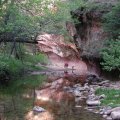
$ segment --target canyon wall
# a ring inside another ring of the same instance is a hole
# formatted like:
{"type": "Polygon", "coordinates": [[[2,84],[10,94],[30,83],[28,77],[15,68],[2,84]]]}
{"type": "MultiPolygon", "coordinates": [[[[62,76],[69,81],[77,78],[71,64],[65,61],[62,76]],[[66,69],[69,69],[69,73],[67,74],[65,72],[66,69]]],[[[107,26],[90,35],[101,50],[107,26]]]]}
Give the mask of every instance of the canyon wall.
{"type": "Polygon", "coordinates": [[[77,51],[76,47],[74,43],[67,42],[66,44],[65,39],[62,35],[49,34],[45,33],[43,34],[38,36],[37,41],[38,39],[38,51],[41,52],[45,53],[48,57],[50,62],[49,64],[50,64],[52,68],[60,69],[64,69],[66,63],[67,65],[68,63],[68,68],[70,69],[74,69],[72,68],[79,70],[79,72],[87,72],[87,67],[85,63],[81,60],[78,50],[77,51]]]}
{"type": "Polygon", "coordinates": [[[74,20],[75,18],[75,23],[73,23],[67,22],[67,30],[68,30],[70,35],[72,36],[75,43],[76,47],[78,50],[82,59],[87,63],[88,67],[88,69],[92,72],[98,72],[96,73],[100,74],[100,55],[100,51],[104,46],[105,41],[109,35],[109,33],[106,33],[103,28],[103,16],[110,11],[119,0],[88,0],[87,5],[79,8],[74,11],[71,11],[71,15],[74,20]],[[77,19],[77,23],[76,21],[77,19]]]}

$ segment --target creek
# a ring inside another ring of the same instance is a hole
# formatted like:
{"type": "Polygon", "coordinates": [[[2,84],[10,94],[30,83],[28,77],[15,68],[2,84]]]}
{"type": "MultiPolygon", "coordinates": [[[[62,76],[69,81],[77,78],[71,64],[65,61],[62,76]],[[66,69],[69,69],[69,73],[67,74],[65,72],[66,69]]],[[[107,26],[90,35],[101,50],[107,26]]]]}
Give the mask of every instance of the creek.
{"type": "Polygon", "coordinates": [[[22,77],[18,83],[17,82],[17,87],[12,90],[12,88],[11,87],[12,94],[8,95],[0,96],[0,107],[1,119],[3,116],[3,120],[53,120],[99,120],[103,120],[101,116],[96,113],[93,113],[85,109],[86,104],[85,100],[84,100],[77,102],[75,100],[75,96],[71,93],[66,92],[66,88],[74,86],[75,84],[79,84],[83,85],[85,81],[85,74],[78,73],[80,72],[78,71],[71,71],[71,70],[67,72],[61,71],[56,71],[41,73],[43,74],[39,73],[26,77],[32,80],[22,79],[22,77]],[[45,109],[45,112],[39,112],[33,111],[33,106],[39,106],[45,109]],[[21,89],[18,88],[20,87],[21,89]]]}
{"type": "Polygon", "coordinates": [[[46,111],[41,113],[37,112],[33,113],[29,112],[27,118],[29,119],[27,120],[89,120],[103,120],[103,119],[99,114],[95,113],[93,113],[85,109],[86,105],[87,106],[85,101],[84,99],[78,102],[75,101],[75,96],[70,93],[67,93],[65,89],[66,89],[75,85],[75,84],[79,84],[83,85],[85,81],[85,74],[82,74],[78,71],[68,71],[67,73],[63,71],[56,71],[58,72],[53,71],[55,72],[46,73],[47,78],[45,83],[44,84],[41,88],[36,88],[36,93],[34,105],[41,106],[39,107],[45,108],[46,111]],[[31,118],[32,116],[32,119],[31,118]]]}

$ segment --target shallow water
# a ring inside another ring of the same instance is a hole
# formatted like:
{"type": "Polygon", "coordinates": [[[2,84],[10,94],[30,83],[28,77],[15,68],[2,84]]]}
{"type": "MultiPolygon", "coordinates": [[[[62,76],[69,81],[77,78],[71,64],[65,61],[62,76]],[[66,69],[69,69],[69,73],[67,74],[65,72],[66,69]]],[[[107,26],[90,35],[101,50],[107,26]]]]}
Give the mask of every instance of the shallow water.
{"type": "MultiPolygon", "coordinates": [[[[74,107],[77,105],[75,105],[76,103],[72,104],[74,103],[72,101],[68,102],[68,101],[66,102],[65,100],[63,101],[57,105],[55,105],[55,102],[50,105],[51,104],[47,103],[48,104],[41,106],[47,109],[46,110],[50,111],[48,112],[53,115],[53,120],[103,120],[102,116],[101,116],[98,114],[90,112],[84,109],[86,106],[85,101],[82,101],[78,103],[77,104],[78,107],[74,107]]],[[[71,82],[73,84],[79,83],[84,84],[85,79],[85,75],[80,75],[81,73],[77,71],[76,73],[71,71],[70,70],[67,74],[65,73],[63,72],[65,71],[60,71],[56,73],[55,72],[48,75],[47,74],[48,79],[46,80],[51,81],[57,81],[62,79],[63,80],[67,80],[71,82]]],[[[46,118],[45,120],[50,120],[46,118]]],[[[45,119],[41,119],[39,120],[43,120],[45,119]]]]}
{"type": "MultiPolygon", "coordinates": [[[[85,106],[84,101],[76,105],[80,106],[78,105],[82,106],[82,107],[75,107],[75,102],[73,105],[73,101],[68,102],[68,100],[66,103],[66,99],[61,102],[62,103],[50,102],[42,103],[41,107],[45,108],[46,110],[46,114],[42,113],[32,114],[29,119],[28,117],[27,119],[25,117],[28,113],[26,112],[32,111],[32,109],[34,105],[34,101],[36,100],[35,89],[44,89],[41,87],[31,87],[30,85],[30,88],[26,90],[21,94],[18,89],[18,91],[16,91],[17,94],[9,96],[9,97],[5,95],[5,101],[2,97],[0,98],[0,102],[2,102],[4,101],[4,105],[7,106],[5,110],[3,110],[4,111],[3,116],[4,120],[103,120],[102,116],[99,115],[88,111],[84,109],[83,106],[86,107],[85,106]],[[47,116],[48,113],[48,118],[47,116]],[[26,98],[25,96],[26,94],[26,98]],[[7,97],[7,101],[6,99],[7,97]]],[[[79,75],[77,71],[77,73],[73,72],[64,73],[64,71],[54,72],[56,71],[49,73],[46,74],[48,75],[43,75],[48,79],[43,79],[44,77],[36,77],[36,75],[32,76],[34,75],[30,76],[38,80],[40,79],[41,82],[42,78],[45,82],[53,82],[60,79],[70,81],[71,85],[78,83],[84,83],[85,76],[83,75],[79,75]]],[[[27,82],[25,79],[25,81],[28,87],[30,82],[31,81],[27,82]]],[[[32,82],[34,83],[32,78],[32,82]]],[[[39,84],[42,82],[38,83],[39,84]]],[[[40,76],[42,76],[41,74],[40,76]]],[[[23,86],[22,84],[21,86],[23,86]]],[[[2,109],[1,111],[2,113],[2,109]]],[[[36,83],[35,84],[36,86],[36,83]]],[[[19,87],[18,88],[19,90],[19,87]]]]}
{"type": "Polygon", "coordinates": [[[84,110],[83,108],[80,109],[79,107],[77,110],[77,108],[72,111],[74,112],[68,113],[63,114],[65,115],[60,115],[56,117],[56,120],[103,120],[101,116],[87,111],[88,110],[84,110]]]}
{"type": "MultiPolygon", "coordinates": [[[[57,108],[57,111],[54,111],[50,112],[54,117],[53,116],[54,119],[52,120],[105,120],[102,118],[103,117],[98,114],[90,112],[84,109],[83,107],[77,108],[73,106],[67,106],[63,103],[61,106],[61,108],[57,108]]],[[[41,119],[44,120],[50,120],[48,119],[41,119]]]]}

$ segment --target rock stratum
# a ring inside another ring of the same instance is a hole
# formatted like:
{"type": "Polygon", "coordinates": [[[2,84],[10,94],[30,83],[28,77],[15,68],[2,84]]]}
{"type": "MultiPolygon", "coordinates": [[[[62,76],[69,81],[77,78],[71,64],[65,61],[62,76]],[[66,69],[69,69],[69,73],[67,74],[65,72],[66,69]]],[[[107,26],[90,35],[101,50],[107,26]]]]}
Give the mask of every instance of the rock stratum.
{"type": "Polygon", "coordinates": [[[45,53],[47,55],[50,62],[51,67],[56,68],[63,69],[65,64],[67,63],[68,64],[68,68],[71,69],[73,68],[83,72],[87,72],[87,65],[81,60],[78,50],[77,50],[75,45],[71,43],[65,43],[65,39],[62,35],[48,34],[46,33],[42,35],[39,35],[37,39],[38,41],[38,50],[41,52],[45,53]]]}

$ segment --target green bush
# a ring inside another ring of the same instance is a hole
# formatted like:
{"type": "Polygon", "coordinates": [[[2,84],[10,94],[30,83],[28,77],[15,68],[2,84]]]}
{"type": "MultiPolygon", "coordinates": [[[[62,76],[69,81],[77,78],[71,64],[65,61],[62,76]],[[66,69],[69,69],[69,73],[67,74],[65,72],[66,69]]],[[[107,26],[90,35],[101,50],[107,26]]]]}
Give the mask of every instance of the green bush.
{"type": "Polygon", "coordinates": [[[40,63],[47,64],[48,61],[47,56],[43,55],[45,54],[32,55],[28,54],[24,54],[23,59],[22,57],[22,61],[17,59],[16,58],[11,56],[11,57],[5,54],[0,54],[0,76],[2,76],[2,79],[5,75],[6,77],[6,73],[7,75],[8,73],[11,78],[12,79],[13,79],[20,76],[26,69],[27,71],[30,70],[39,69],[39,70],[43,68],[37,67],[35,66],[36,64],[40,62],[40,63]]]}
{"type": "Polygon", "coordinates": [[[101,64],[105,70],[109,71],[114,70],[120,70],[120,36],[118,39],[114,40],[112,40],[108,41],[106,47],[101,51],[102,59],[103,57],[103,62],[101,62],[101,64]]]}
{"type": "Polygon", "coordinates": [[[8,71],[9,72],[11,76],[15,76],[19,74],[23,69],[23,65],[21,61],[14,58],[15,57],[10,57],[7,55],[0,54],[0,70],[1,72],[6,71],[8,71]]]}

